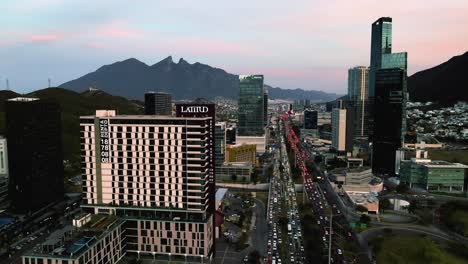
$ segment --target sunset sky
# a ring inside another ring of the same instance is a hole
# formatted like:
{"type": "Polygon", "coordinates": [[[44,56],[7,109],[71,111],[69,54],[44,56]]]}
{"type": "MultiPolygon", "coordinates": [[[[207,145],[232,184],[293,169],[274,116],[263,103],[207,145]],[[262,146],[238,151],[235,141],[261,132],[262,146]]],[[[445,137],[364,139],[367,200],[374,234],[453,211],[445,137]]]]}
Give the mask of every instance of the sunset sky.
{"type": "Polygon", "coordinates": [[[371,1],[357,0],[349,1],[317,0],[265,1],[261,0],[212,1],[202,0],[194,1],[174,0],[170,1],[72,0],[0,0],[0,89],[5,89],[5,78],[9,79],[11,89],[22,93],[46,87],[49,76],[55,86],[93,71],[103,65],[133,57],[151,65],[170,55],[177,61],[182,57],[190,63],[201,62],[237,74],[264,74],[266,83],[273,86],[320,90],[344,94],[347,87],[347,68],[359,65],[369,66],[371,25],[380,16],[389,16],[393,18],[393,52],[408,51],[409,74],[434,66],[468,50],[468,0],[462,0],[416,0],[371,1]]]}

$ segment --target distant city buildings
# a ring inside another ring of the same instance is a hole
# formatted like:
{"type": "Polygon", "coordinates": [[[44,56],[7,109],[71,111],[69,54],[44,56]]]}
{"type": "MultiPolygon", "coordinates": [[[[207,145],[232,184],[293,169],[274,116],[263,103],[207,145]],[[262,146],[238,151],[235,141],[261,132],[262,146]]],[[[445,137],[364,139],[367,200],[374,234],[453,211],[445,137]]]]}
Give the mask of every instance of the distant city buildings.
{"type": "Polygon", "coordinates": [[[145,94],[145,114],[148,115],[171,115],[172,113],[172,97],[169,93],[161,92],[148,92],[146,93],[145,94]]]}
{"type": "Polygon", "coordinates": [[[264,135],[265,120],[264,109],[265,109],[264,102],[264,90],[263,75],[241,75],[239,78],[239,90],[238,113],[238,121],[237,132],[239,136],[260,136],[264,135]]]}
{"type": "Polygon", "coordinates": [[[6,137],[8,141],[9,194],[12,210],[22,213],[34,212],[62,199],[64,194],[64,173],[62,148],[61,111],[59,105],[51,101],[19,97],[6,101],[6,137]]]}

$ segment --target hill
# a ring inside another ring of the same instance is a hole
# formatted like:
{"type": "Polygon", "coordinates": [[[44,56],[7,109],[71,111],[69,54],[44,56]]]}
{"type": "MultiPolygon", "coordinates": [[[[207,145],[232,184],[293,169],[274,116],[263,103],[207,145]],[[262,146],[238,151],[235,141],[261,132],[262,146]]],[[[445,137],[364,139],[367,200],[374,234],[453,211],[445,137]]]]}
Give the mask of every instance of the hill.
{"type": "Polygon", "coordinates": [[[121,97],[111,95],[101,91],[88,91],[79,93],[61,88],[47,88],[23,95],[17,94],[11,91],[4,90],[0,91],[0,134],[4,134],[4,115],[4,105],[5,100],[19,96],[32,97],[43,99],[50,99],[55,101],[61,106],[62,112],[62,123],[64,147],[64,158],[76,163],[80,160],[79,120],[79,115],[87,115],[94,114],[96,109],[114,109],[123,114],[139,114],[144,112],[143,107],[134,102],[121,97]]]}
{"type": "MultiPolygon", "coordinates": [[[[65,83],[59,86],[61,87],[79,92],[83,91],[92,86],[111,94],[121,96],[132,99],[142,99],[145,92],[154,90],[169,92],[176,99],[193,99],[201,97],[212,99],[216,97],[235,98],[238,96],[238,76],[227,72],[223,70],[199,63],[195,63],[191,64],[181,58],[178,63],[174,62],[170,56],[155,64],[150,66],[138,60],[133,58],[107,65],[101,67],[95,71],[74,80],[65,83]]],[[[328,94],[324,92],[312,91],[307,91],[299,89],[293,90],[289,90],[278,88],[271,88],[270,96],[275,99],[279,98],[284,99],[310,99],[316,101],[327,101],[336,98],[336,94],[328,94]]]]}
{"type": "Polygon", "coordinates": [[[436,101],[445,104],[452,104],[460,100],[468,101],[468,52],[461,55],[453,57],[450,60],[432,68],[416,73],[409,77],[408,82],[408,89],[411,100],[424,102],[429,101],[436,101]]]}

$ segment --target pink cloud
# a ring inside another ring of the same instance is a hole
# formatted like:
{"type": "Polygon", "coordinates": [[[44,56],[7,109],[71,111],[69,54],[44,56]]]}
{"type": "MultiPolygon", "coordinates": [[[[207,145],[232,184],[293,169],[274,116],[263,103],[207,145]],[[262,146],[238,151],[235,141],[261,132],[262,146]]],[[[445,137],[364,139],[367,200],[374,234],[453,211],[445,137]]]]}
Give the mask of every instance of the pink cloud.
{"type": "Polygon", "coordinates": [[[26,37],[26,41],[31,42],[49,42],[59,40],[60,38],[61,37],[56,34],[47,34],[43,35],[33,35],[26,37]]]}
{"type": "Polygon", "coordinates": [[[144,35],[141,31],[133,29],[129,27],[128,23],[120,21],[111,21],[113,22],[99,26],[96,31],[94,35],[97,37],[106,38],[135,38],[140,37],[144,35]]]}

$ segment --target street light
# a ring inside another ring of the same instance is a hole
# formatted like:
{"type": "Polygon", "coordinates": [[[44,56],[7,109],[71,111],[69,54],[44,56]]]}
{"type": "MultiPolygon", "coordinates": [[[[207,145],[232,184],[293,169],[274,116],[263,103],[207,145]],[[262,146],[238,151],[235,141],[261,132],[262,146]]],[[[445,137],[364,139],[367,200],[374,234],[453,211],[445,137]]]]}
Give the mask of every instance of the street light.
{"type": "Polygon", "coordinates": [[[138,261],[140,258],[140,251],[137,251],[138,255],[138,261]]]}
{"type": "Polygon", "coordinates": [[[153,264],[155,261],[155,256],[156,252],[152,252],[153,258],[153,264]]]}
{"type": "Polygon", "coordinates": [[[187,262],[187,254],[184,254],[185,260],[184,264],[185,263],[187,262]]]}
{"type": "Polygon", "coordinates": [[[202,264],[203,264],[203,255],[200,255],[201,261],[202,264]]]}

